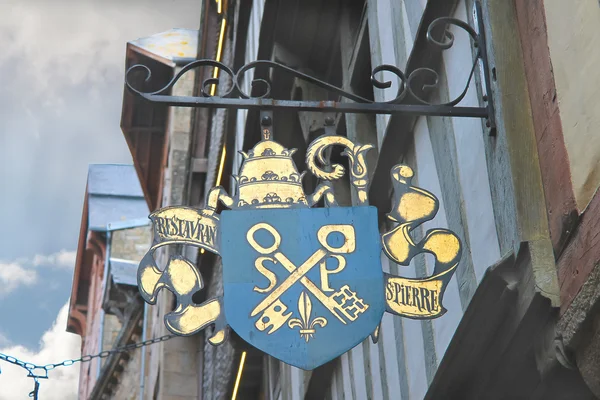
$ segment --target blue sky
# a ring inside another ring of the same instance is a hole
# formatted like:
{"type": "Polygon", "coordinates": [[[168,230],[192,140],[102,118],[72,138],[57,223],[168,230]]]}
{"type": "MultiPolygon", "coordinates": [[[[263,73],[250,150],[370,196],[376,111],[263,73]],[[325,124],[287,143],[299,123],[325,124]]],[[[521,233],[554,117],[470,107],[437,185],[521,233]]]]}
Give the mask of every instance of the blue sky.
{"type": "MultiPolygon", "coordinates": [[[[56,0],[52,1],[10,0],[3,2],[0,27],[0,176],[0,353],[12,351],[34,363],[63,361],[58,359],[39,360],[34,358],[65,357],[78,354],[79,346],[78,338],[65,332],[66,310],[59,311],[69,299],[88,163],[131,163],[131,158],[119,127],[123,88],[125,42],[177,27],[197,29],[201,0],[104,0],[56,0]]],[[[21,369],[14,371],[3,362],[0,366],[0,399],[26,398],[30,383],[21,369]],[[19,384],[9,378],[13,372],[19,384]],[[4,383],[11,380],[11,390],[4,383]]],[[[69,382],[67,389],[54,390],[56,398],[67,398],[78,375],[67,372],[61,379],[69,382]]],[[[57,384],[51,379],[42,383],[42,388],[57,384]]],[[[43,398],[51,398],[51,390],[43,398]]]]}

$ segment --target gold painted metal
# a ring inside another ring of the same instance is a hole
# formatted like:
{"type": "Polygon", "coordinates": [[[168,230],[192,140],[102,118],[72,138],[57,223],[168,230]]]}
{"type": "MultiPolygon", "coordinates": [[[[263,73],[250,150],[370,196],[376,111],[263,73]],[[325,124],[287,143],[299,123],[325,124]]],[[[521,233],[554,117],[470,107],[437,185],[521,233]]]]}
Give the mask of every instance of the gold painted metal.
{"type": "Polygon", "coordinates": [[[341,225],[325,225],[318,230],[317,235],[318,239],[320,243],[324,248],[330,252],[335,253],[351,253],[355,251],[356,247],[356,242],[354,228],[352,225],[341,225]],[[327,242],[327,237],[334,232],[340,233],[345,237],[345,242],[340,247],[336,248],[329,246],[327,242]]]}
{"type": "Polygon", "coordinates": [[[211,209],[198,210],[186,207],[167,207],[153,213],[149,216],[153,223],[154,231],[154,242],[151,250],[169,244],[187,244],[201,247],[214,253],[218,254],[219,222],[219,215],[211,209]]]}
{"type": "Polygon", "coordinates": [[[275,274],[263,265],[263,261],[270,261],[276,263],[276,259],[271,257],[258,257],[255,261],[255,267],[265,278],[269,280],[269,285],[265,288],[260,288],[257,286],[254,287],[253,290],[260,293],[267,293],[271,291],[275,287],[277,280],[275,274]]]}
{"type": "Polygon", "coordinates": [[[212,344],[221,344],[226,338],[223,321],[219,321],[221,314],[221,299],[211,299],[199,305],[195,304],[192,300],[192,295],[202,289],[204,285],[202,278],[193,264],[187,260],[178,256],[171,257],[164,271],[160,271],[153,261],[152,253],[150,251],[143,259],[138,272],[138,284],[140,292],[146,301],[155,305],[157,298],[157,294],[160,289],[165,288],[175,294],[177,304],[175,310],[165,316],[165,324],[170,331],[176,334],[184,336],[194,334],[210,324],[216,324],[215,333],[208,339],[212,344]]]}
{"type": "MultiPolygon", "coordinates": [[[[223,52],[225,35],[226,31],[226,26],[227,22],[226,15],[223,15],[220,30],[217,48],[215,59],[218,62],[220,62],[222,58],[223,52]]],[[[219,76],[219,68],[214,66],[212,80],[217,80],[219,76]]],[[[218,14],[222,14],[223,10],[223,0],[217,0],[218,10],[218,14]]],[[[210,96],[214,96],[216,92],[217,84],[212,84],[210,91],[210,96]]]]}
{"type": "Polygon", "coordinates": [[[149,218],[153,221],[154,239],[153,244],[149,251],[140,263],[138,271],[138,286],[143,298],[152,305],[157,301],[157,294],[160,289],[165,288],[175,294],[177,304],[174,311],[165,315],[165,324],[170,331],[176,334],[185,336],[194,334],[211,324],[215,324],[215,330],[209,338],[209,342],[216,345],[221,343],[226,339],[225,324],[222,315],[221,299],[216,298],[210,299],[199,305],[192,302],[192,296],[203,288],[204,284],[201,276],[195,266],[186,259],[176,256],[170,258],[165,269],[161,271],[156,264],[153,254],[160,247],[171,244],[179,244],[194,245],[218,254],[219,226],[219,215],[212,209],[199,210],[185,207],[167,207],[151,214],[149,218]]]}
{"type": "Polygon", "coordinates": [[[244,367],[247,354],[247,352],[243,351],[241,355],[240,363],[239,365],[237,374],[231,400],[236,400],[239,387],[244,367]]]}
{"type": "MultiPolygon", "coordinates": [[[[295,149],[289,150],[272,140],[271,126],[262,126],[262,140],[246,153],[242,152],[243,161],[238,174],[234,176],[238,189],[234,196],[229,196],[223,187],[217,186],[209,191],[205,208],[200,210],[184,207],[170,207],[159,210],[151,215],[154,229],[154,243],[140,264],[138,275],[139,290],[146,301],[154,305],[158,290],[165,288],[176,294],[177,304],[175,310],[164,317],[170,332],[183,335],[192,334],[211,324],[216,326],[209,341],[214,344],[221,344],[227,337],[221,298],[213,298],[197,306],[190,298],[203,287],[202,278],[196,267],[181,257],[172,257],[163,271],[157,267],[152,253],[158,248],[170,244],[192,245],[219,255],[220,218],[217,212],[219,202],[231,210],[311,207],[323,198],[327,206],[337,206],[332,182],[343,177],[346,168],[338,164],[329,165],[327,159],[328,149],[336,145],[345,147],[343,154],[348,157],[350,182],[358,194],[359,205],[368,205],[368,173],[365,158],[372,145],[359,145],[342,136],[326,135],[317,138],[307,149],[306,162],[309,171],[321,180],[313,194],[305,194],[302,182],[305,172],[299,172],[292,158],[295,149]]],[[[321,247],[308,256],[300,265],[296,265],[280,250],[282,235],[269,223],[257,223],[246,232],[247,243],[260,254],[254,261],[254,267],[269,283],[262,286],[254,286],[253,290],[265,295],[252,311],[250,317],[260,316],[254,326],[261,332],[270,334],[284,327],[291,329],[299,328],[299,334],[308,342],[317,332],[316,328],[326,329],[329,316],[313,316],[313,300],[318,301],[336,318],[344,324],[350,324],[370,307],[347,284],[339,288],[331,287],[329,277],[342,272],[346,267],[346,255],[356,251],[356,234],[352,225],[326,224],[318,230],[317,238],[321,247]],[[298,302],[297,318],[280,297],[298,281],[303,287],[298,302]],[[265,263],[280,265],[290,274],[280,281],[265,263]],[[254,237],[260,231],[268,233],[272,239],[272,245],[263,248],[254,237]],[[344,236],[343,243],[338,247],[331,246],[326,239],[333,233],[344,236]],[[319,268],[320,282],[313,282],[306,274],[314,268],[319,268]]],[[[411,184],[413,172],[409,166],[397,165],[390,171],[396,197],[388,218],[397,225],[391,230],[382,234],[381,243],[384,254],[392,261],[406,266],[418,253],[427,252],[435,256],[435,269],[431,277],[412,279],[385,274],[386,310],[391,313],[412,318],[436,318],[446,312],[442,305],[443,293],[460,260],[461,248],[459,238],[447,229],[432,229],[417,243],[410,234],[416,227],[434,217],[438,209],[438,201],[434,195],[411,184]]],[[[376,342],[379,326],[371,335],[376,342]]],[[[221,164],[226,156],[223,148],[221,164]]]]}
{"type": "Polygon", "coordinates": [[[218,187],[221,183],[221,180],[225,162],[226,158],[226,144],[224,143],[222,148],[221,155],[218,172],[216,182],[218,187]]]}
{"type": "Polygon", "coordinates": [[[356,188],[360,205],[368,204],[367,191],[368,193],[368,176],[366,162],[366,153],[375,147],[370,144],[364,145],[356,144],[344,136],[326,135],[315,140],[307,149],[307,164],[310,171],[319,178],[329,181],[335,180],[341,178],[345,172],[345,168],[339,164],[335,164],[331,166],[332,171],[326,171],[317,165],[315,161],[319,161],[324,166],[328,164],[326,161],[326,149],[334,145],[340,145],[346,148],[342,154],[348,157],[350,165],[350,180],[353,186],[356,188]]]}
{"type": "Polygon", "coordinates": [[[305,338],[306,342],[313,338],[316,331],[316,326],[325,327],[327,324],[327,319],[324,317],[317,317],[313,319],[311,317],[312,307],[312,303],[309,296],[303,291],[299,296],[298,305],[298,311],[301,318],[293,318],[288,321],[288,326],[293,329],[297,327],[300,328],[299,331],[301,337],[305,338]]]}
{"type": "Polygon", "coordinates": [[[301,180],[304,174],[299,173],[291,157],[296,149],[288,150],[277,143],[270,140],[263,140],[247,153],[241,153],[244,160],[239,174],[234,177],[238,184],[237,207],[268,208],[289,208],[295,206],[308,206],[301,180]]]}
{"type": "Polygon", "coordinates": [[[299,267],[296,268],[282,253],[275,253],[275,258],[285,266],[288,265],[293,272],[274,290],[259,303],[254,309],[251,314],[252,318],[264,310],[276,300],[295,283],[306,276],[304,275],[315,266],[319,264],[321,260],[325,258],[328,253],[322,249],[318,249],[299,267]]]}
{"type": "MultiPolygon", "coordinates": [[[[269,257],[258,257],[255,263],[257,270],[270,281],[269,288],[262,289],[254,287],[255,291],[269,294],[252,310],[251,317],[261,314],[255,325],[258,330],[263,331],[270,329],[266,334],[271,334],[281,328],[290,319],[287,326],[292,327],[291,312],[286,314],[287,308],[279,299],[294,283],[299,282],[338,319],[345,324],[356,320],[358,316],[368,309],[368,305],[347,285],[329,296],[324,293],[335,291],[329,285],[328,276],[342,271],[347,263],[342,255],[354,252],[356,248],[356,240],[354,226],[335,224],[322,226],[317,233],[318,240],[322,247],[314,252],[300,267],[296,267],[283,253],[278,250],[281,243],[281,236],[274,227],[266,223],[259,223],[248,229],[247,238],[249,245],[259,253],[269,257]],[[279,286],[273,289],[277,282],[276,276],[261,264],[267,260],[281,264],[290,274],[279,286]],[[273,245],[267,248],[260,246],[253,237],[261,229],[267,231],[273,239],[273,245]],[[306,274],[318,264],[321,270],[321,288],[309,279],[306,274]],[[345,239],[339,247],[333,247],[327,243],[327,237],[334,232],[341,234],[345,239]],[[327,258],[334,258],[338,263],[336,268],[329,270],[325,262],[327,258]]],[[[301,310],[311,310],[312,303],[308,295],[301,296],[302,305],[301,310]]],[[[302,330],[310,329],[310,320],[305,320],[302,330]]],[[[300,311],[301,317],[304,312],[300,311]]]]}
{"type": "Polygon", "coordinates": [[[427,252],[435,256],[435,268],[432,276],[424,279],[411,279],[386,275],[386,303],[388,311],[400,315],[413,318],[433,318],[441,316],[445,311],[441,303],[444,290],[459,263],[461,252],[460,239],[452,232],[445,229],[433,229],[428,231],[420,242],[416,244],[410,235],[411,231],[424,222],[433,219],[438,210],[439,204],[435,196],[431,193],[422,189],[412,186],[411,181],[414,172],[408,166],[396,165],[391,172],[395,194],[397,198],[388,218],[399,225],[381,236],[383,251],[390,260],[402,265],[408,265],[417,254],[427,252]]]}

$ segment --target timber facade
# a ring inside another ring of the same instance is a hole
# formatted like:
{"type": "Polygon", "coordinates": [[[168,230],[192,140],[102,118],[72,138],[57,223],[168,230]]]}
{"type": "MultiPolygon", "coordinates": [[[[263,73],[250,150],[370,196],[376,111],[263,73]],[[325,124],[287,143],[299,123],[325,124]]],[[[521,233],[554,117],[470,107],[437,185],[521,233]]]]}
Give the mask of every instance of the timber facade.
{"type": "MultiPolygon", "coordinates": [[[[384,315],[377,344],[368,339],[346,354],[310,372],[291,367],[248,346],[233,333],[227,343],[215,348],[206,341],[207,332],[148,346],[139,365],[140,386],[134,397],[142,399],[230,399],[235,391],[237,399],[592,399],[600,395],[600,250],[600,106],[594,96],[600,87],[599,8],[597,1],[562,2],[557,0],[481,0],[491,83],[489,91],[482,85],[483,72],[478,68],[460,105],[480,107],[491,97],[495,106],[495,132],[491,132],[484,119],[433,116],[345,114],[334,115],[336,133],[355,141],[377,146],[366,158],[370,172],[369,203],[378,207],[381,230],[391,227],[384,217],[393,204],[389,171],[397,162],[409,165],[415,172],[414,184],[435,194],[441,202],[437,217],[418,228],[417,237],[432,228],[449,228],[463,240],[462,260],[444,295],[445,316],[432,320],[414,320],[384,315]]],[[[145,64],[152,70],[152,79],[138,85],[148,92],[162,87],[191,60],[215,59],[236,70],[255,59],[275,61],[371,100],[388,101],[396,96],[400,84],[384,73],[377,79],[393,81],[385,91],[372,86],[372,68],[384,64],[396,65],[408,75],[421,67],[438,71],[440,79],[426,93],[429,102],[444,103],[462,93],[476,50],[466,31],[450,27],[455,43],[446,51],[430,44],[426,28],[438,17],[455,17],[476,27],[475,0],[251,0],[205,0],[202,7],[198,31],[177,29],[127,43],[126,65],[145,64]]],[[[121,124],[149,211],[176,204],[202,208],[209,189],[220,185],[233,195],[236,189],[234,174],[239,170],[244,152],[260,140],[260,112],[252,110],[165,107],[150,104],[125,90],[121,124]]],[[[307,145],[324,132],[326,115],[316,112],[273,111],[273,138],[285,147],[299,149],[292,157],[299,170],[304,171],[307,145]]],[[[277,70],[250,68],[241,81],[244,92],[259,97],[265,89],[255,79],[269,80],[272,98],[288,100],[342,100],[322,89],[277,70]]],[[[207,252],[182,246],[157,250],[157,262],[163,266],[171,254],[182,254],[196,263],[206,283],[196,302],[223,294],[221,259],[207,252]]],[[[230,77],[208,66],[188,72],[173,88],[171,95],[200,96],[203,88],[216,95],[231,88],[230,77]],[[218,85],[203,82],[210,78],[218,79],[218,85]]],[[[174,308],[173,295],[163,289],[155,306],[147,306],[140,326],[147,326],[147,338],[168,334],[162,318],[174,308]]],[[[382,256],[383,271],[407,277],[424,277],[432,274],[433,260],[421,253],[408,267],[394,264],[382,256]]],[[[346,180],[333,183],[340,206],[357,204],[358,198],[346,180]]],[[[89,308],[72,305],[73,327],[81,325],[89,308]]],[[[126,381],[117,377],[110,384],[112,397],[126,381]]],[[[330,161],[348,166],[346,159],[333,150],[330,161]]],[[[304,180],[307,194],[318,185],[316,177],[304,180]]],[[[85,336],[90,334],[80,327],[72,329],[85,336]]]]}

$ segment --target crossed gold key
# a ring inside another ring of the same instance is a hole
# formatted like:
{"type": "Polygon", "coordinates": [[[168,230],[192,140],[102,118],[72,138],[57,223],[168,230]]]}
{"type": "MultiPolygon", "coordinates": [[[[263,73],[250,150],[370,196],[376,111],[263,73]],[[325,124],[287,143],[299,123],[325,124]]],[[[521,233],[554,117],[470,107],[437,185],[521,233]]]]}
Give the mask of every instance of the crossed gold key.
{"type": "Polygon", "coordinates": [[[290,274],[282,283],[268,294],[252,311],[250,316],[254,317],[262,312],[261,316],[255,324],[256,328],[263,331],[270,327],[268,334],[275,332],[291,317],[292,311],[286,314],[287,306],[279,299],[288,289],[298,281],[324,305],[330,312],[344,324],[353,321],[369,307],[357,297],[355,293],[346,285],[332,295],[328,296],[306,276],[309,271],[328,257],[335,257],[339,264],[336,270],[341,271],[345,266],[346,261],[343,254],[353,253],[356,248],[356,237],[353,225],[325,225],[318,230],[317,237],[322,247],[318,249],[304,262],[298,267],[291,262],[279,249],[281,242],[281,236],[274,227],[266,223],[258,223],[250,228],[246,236],[251,247],[261,254],[268,257],[261,257],[256,261],[260,263],[265,259],[280,263],[290,274]],[[259,230],[266,230],[271,236],[274,241],[273,245],[266,247],[261,246],[254,237],[259,230]],[[338,247],[330,246],[327,242],[327,237],[334,232],[340,233],[344,238],[343,244],[338,247]],[[352,303],[347,300],[354,300],[352,303]]]}

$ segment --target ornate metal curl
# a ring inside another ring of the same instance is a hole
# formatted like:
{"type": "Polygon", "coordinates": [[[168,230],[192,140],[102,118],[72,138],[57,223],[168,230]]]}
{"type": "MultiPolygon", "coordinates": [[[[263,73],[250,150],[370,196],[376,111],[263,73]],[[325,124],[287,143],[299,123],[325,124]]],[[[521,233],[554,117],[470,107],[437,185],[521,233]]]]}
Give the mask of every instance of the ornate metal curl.
{"type": "MultiPolygon", "coordinates": [[[[153,92],[143,92],[135,88],[130,81],[131,76],[137,71],[141,70],[145,72],[144,82],[149,82],[152,76],[152,72],[147,66],[139,64],[133,65],[126,71],[125,78],[125,84],[129,90],[138,95],[152,101],[152,96],[163,95],[168,95],[170,91],[183,75],[194,69],[204,66],[210,66],[215,67],[229,75],[235,83],[235,75],[229,67],[222,63],[214,60],[206,59],[192,61],[186,65],[162,88],[153,92]]],[[[201,86],[201,92],[204,97],[212,97],[207,90],[207,87],[219,84],[219,79],[210,77],[204,80],[201,86]]],[[[233,96],[235,87],[233,85],[227,92],[218,96],[225,98],[233,96]]]]}
{"type": "MultiPolygon", "coordinates": [[[[204,80],[201,85],[203,97],[213,97],[228,98],[239,97],[243,99],[268,99],[271,92],[271,83],[265,79],[257,78],[252,80],[251,87],[263,85],[264,89],[263,93],[254,96],[245,92],[242,88],[244,75],[249,71],[261,67],[266,67],[272,69],[280,69],[306,82],[316,85],[340,96],[358,103],[376,103],[373,101],[344,90],[338,87],[279,63],[267,60],[257,60],[244,65],[235,73],[226,65],[218,61],[207,59],[202,59],[191,62],[183,67],[163,88],[152,92],[144,92],[135,88],[131,81],[131,76],[137,71],[142,70],[147,74],[143,82],[148,82],[151,78],[151,71],[147,66],[139,64],[134,65],[127,70],[125,82],[128,89],[140,96],[152,101],[152,96],[163,95],[168,95],[170,91],[183,75],[194,69],[207,66],[215,67],[224,72],[231,78],[233,85],[228,91],[217,96],[211,96],[207,88],[215,84],[219,84],[219,79],[211,77],[204,80]]],[[[403,88],[405,79],[403,72],[395,66],[387,65],[382,65],[375,68],[372,73],[371,79],[373,86],[379,89],[385,89],[391,87],[391,81],[381,82],[373,77],[377,72],[388,71],[393,73],[401,80],[403,88]]],[[[396,98],[384,103],[398,103],[405,95],[404,90],[400,90],[396,98]]]]}
{"type": "Polygon", "coordinates": [[[429,105],[450,106],[454,106],[460,103],[467,93],[471,82],[473,78],[478,61],[481,56],[480,45],[480,37],[471,26],[463,21],[450,17],[440,17],[431,22],[427,30],[427,39],[429,43],[441,49],[442,51],[450,49],[454,44],[454,35],[449,28],[452,25],[459,27],[468,33],[474,43],[474,47],[478,49],[475,57],[467,80],[463,89],[459,95],[450,101],[442,103],[435,103],[428,101],[416,93],[412,86],[414,81],[420,79],[425,82],[432,82],[423,84],[420,91],[428,93],[438,86],[440,78],[438,72],[429,68],[418,68],[412,71],[407,80],[407,88],[414,100],[422,104],[429,105]],[[443,36],[440,41],[434,38],[433,31],[440,26],[444,26],[444,31],[443,36]]]}
{"type": "MultiPolygon", "coordinates": [[[[478,61],[482,59],[485,76],[486,95],[490,87],[484,35],[478,33],[466,22],[450,17],[444,17],[433,20],[427,30],[427,41],[442,51],[450,49],[454,43],[454,34],[449,30],[452,25],[467,32],[477,50],[464,88],[458,96],[444,103],[435,103],[428,100],[426,95],[439,85],[440,77],[438,71],[425,67],[417,68],[406,74],[396,66],[386,64],[377,66],[372,71],[370,78],[373,89],[388,90],[392,85],[392,80],[377,79],[377,74],[386,72],[394,75],[398,81],[398,89],[394,98],[386,101],[373,101],[277,62],[265,60],[257,60],[244,65],[235,72],[225,64],[214,60],[205,59],[194,61],[184,66],[171,80],[167,85],[157,91],[145,92],[135,87],[131,78],[134,73],[144,70],[146,83],[151,79],[150,69],[143,65],[135,65],[126,70],[125,83],[129,90],[149,101],[174,106],[261,109],[287,108],[302,111],[319,111],[326,112],[390,114],[398,112],[410,113],[414,115],[429,115],[485,118],[493,124],[493,106],[489,97],[483,99],[488,102],[488,107],[462,107],[458,106],[468,92],[478,61]],[[245,93],[243,84],[246,73],[257,68],[283,71],[298,79],[324,89],[340,97],[337,101],[309,101],[277,100],[270,97],[272,92],[271,81],[260,76],[253,79],[250,86],[254,89],[261,88],[254,93],[245,93]],[[170,94],[171,90],[181,77],[190,71],[202,67],[216,67],[230,78],[231,86],[215,95],[210,94],[213,85],[223,84],[223,80],[211,77],[204,80],[201,86],[201,97],[187,96],[174,96],[170,94]],[[436,38],[434,33],[443,26],[442,38],[436,38]]],[[[482,32],[481,17],[479,17],[479,31],[482,32]]]]}

